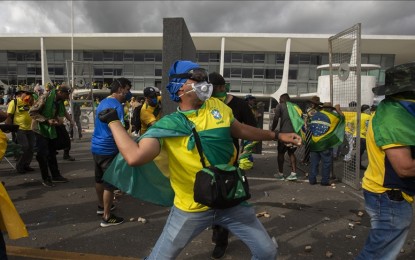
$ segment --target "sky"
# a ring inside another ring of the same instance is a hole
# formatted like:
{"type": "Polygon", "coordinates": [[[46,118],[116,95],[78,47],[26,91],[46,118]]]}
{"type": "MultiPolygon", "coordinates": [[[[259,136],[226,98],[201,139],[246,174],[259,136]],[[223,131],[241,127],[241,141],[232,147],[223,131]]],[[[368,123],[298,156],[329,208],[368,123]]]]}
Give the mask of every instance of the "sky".
{"type": "Polygon", "coordinates": [[[362,34],[377,35],[415,35],[415,1],[313,1],[308,1],[72,1],[0,1],[0,34],[28,34],[71,33],[71,5],[73,5],[74,33],[161,33],[163,29],[163,18],[183,17],[190,33],[283,33],[316,34],[335,34],[349,28],[358,23],[362,23],[362,34]]]}

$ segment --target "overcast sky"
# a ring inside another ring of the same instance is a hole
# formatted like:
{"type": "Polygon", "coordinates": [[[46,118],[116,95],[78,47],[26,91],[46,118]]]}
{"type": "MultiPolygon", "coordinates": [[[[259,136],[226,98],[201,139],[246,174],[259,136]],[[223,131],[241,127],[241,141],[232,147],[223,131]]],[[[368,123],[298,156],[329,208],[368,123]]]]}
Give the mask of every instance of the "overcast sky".
{"type": "MultiPolygon", "coordinates": [[[[174,17],[183,17],[191,33],[202,32],[267,33],[299,33],[322,34],[335,34],[361,22],[363,34],[390,35],[415,35],[415,1],[73,1],[74,19],[74,33],[158,33],[162,32],[163,18],[174,17]]],[[[71,1],[0,1],[0,34],[39,33],[71,33],[71,1]]]]}

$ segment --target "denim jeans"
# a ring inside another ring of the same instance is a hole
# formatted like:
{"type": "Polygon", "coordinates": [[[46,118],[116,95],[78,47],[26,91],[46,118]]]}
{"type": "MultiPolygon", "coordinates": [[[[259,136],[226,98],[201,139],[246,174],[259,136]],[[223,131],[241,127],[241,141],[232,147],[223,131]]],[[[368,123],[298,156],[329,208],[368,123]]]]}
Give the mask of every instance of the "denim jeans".
{"type": "Polygon", "coordinates": [[[364,190],[365,208],[371,219],[371,228],[368,237],[362,250],[356,259],[363,260],[378,259],[396,259],[404,243],[409,231],[413,216],[412,205],[406,201],[391,201],[386,193],[377,194],[364,190]]]}
{"type": "Polygon", "coordinates": [[[325,184],[329,183],[330,174],[332,162],[332,150],[331,148],[320,152],[311,152],[311,166],[309,178],[309,182],[312,183],[316,183],[316,178],[319,172],[319,165],[321,160],[322,162],[322,174],[321,184],[325,184]]]}
{"type": "Polygon", "coordinates": [[[159,238],[150,255],[144,259],[158,260],[175,259],[180,253],[183,248],[194,238],[207,228],[217,224],[229,230],[249,247],[252,254],[252,259],[260,259],[267,260],[276,259],[277,253],[277,246],[272,240],[263,226],[257,218],[253,207],[239,205],[228,209],[218,210],[211,209],[203,212],[185,212],[173,206],[162,233],[159,238]]]}

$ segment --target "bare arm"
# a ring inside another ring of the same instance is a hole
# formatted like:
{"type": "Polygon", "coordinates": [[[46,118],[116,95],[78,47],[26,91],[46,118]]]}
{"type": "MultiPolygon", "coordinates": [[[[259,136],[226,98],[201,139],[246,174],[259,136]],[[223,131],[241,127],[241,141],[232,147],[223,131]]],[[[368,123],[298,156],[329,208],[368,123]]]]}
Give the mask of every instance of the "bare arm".
{"type": "Polygon", "coordinates": [[[159,141],[155,138],[142,138],[138,144],[134,141],[130,137],[122,125],[120,121],[114,121],[108,125],[112,132],[114,139],[119,150],[122,155],[126,161],[130,166],[137,166],[142,165],[151,161],[160,153],[160,145],[159,141]]]}
{"type": "Polygon", "coordinates": [[[399,147],[387,149],[385,151],[386,155],[390,162],[393,168],[396,172],[398,176],[402,178],[415,177],[415,161],[412,157],[410,148],[407,146],[403,146],[405,147],[399,147]]]}
{"type": "MultiPolygon", "coordinates": [[[[231,126],[231,136],[237,138],[247,140],[257,141],[276,140],[276,132],[262,129],[254,127],[241,123],[235,119],[231,126]]],[[[293,144],[298,146],[301,145],[301,138],[297,134],[291,133],[278,133],[278,139],[283,142],[293,144]]]]}

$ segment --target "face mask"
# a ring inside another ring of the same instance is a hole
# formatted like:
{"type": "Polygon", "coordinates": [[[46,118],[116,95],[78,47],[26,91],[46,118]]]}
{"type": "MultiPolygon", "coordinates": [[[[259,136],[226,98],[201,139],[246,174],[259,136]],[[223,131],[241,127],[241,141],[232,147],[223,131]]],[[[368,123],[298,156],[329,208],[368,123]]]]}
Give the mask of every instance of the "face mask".
{"type": "Polygon", "coordinates": [[[131,92],[129,90],[125,95],[125,101],[130,101],[133,96],[131,92]]]}
{"type": "Polygon", "coordinates": [[[204,82],[192,83],[191,82],[192,90],[189,91],[179,96],[180,97],[186,94],[191,92],[195,92],[199,100],[204,101],[205,101],[211,97],[213,89],[213,85],[208,83],[205,80],[204,82]]]}
{"type": "Polygon", "coordinates": [[[154,107],[157,105],[158,101],[157,97],[149,99],[151,100],[151,104],[150,105],[154,107]]]}

